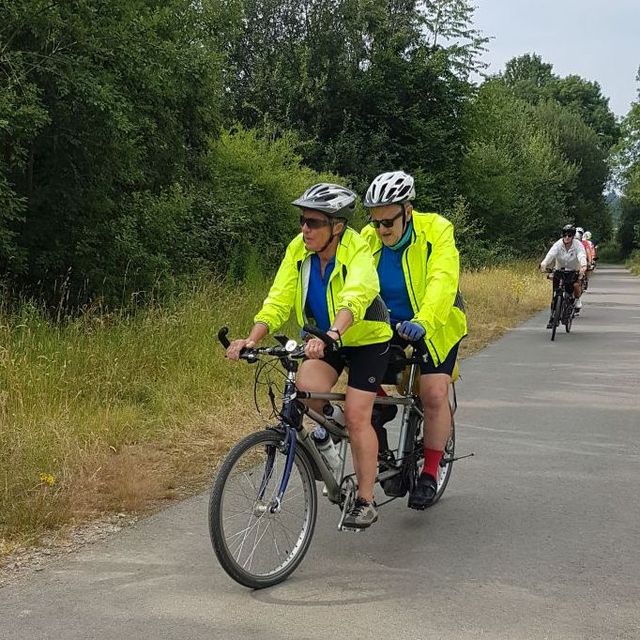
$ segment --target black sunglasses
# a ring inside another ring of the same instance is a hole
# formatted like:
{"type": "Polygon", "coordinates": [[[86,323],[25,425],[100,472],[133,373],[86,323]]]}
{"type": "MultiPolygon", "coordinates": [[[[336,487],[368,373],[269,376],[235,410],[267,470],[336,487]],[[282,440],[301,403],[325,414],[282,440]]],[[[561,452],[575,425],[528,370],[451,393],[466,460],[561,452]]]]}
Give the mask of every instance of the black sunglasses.
{"type": "Polygon", "coordinates": [[[370,219],[369,222],[373,227],[377,229],[381,226],[387,228],[391,228],[394,224],[397,219],[405,213],[404,207],[399,213],[391,218],[387,219],[376,220],[374,219],[370,219]]]}
{"type": "Polygon", "coordinates": [[[574,237],[576,235],[575,232],[563,232],[562,236],[565,237],[574,237]]]}
{"type": "Polygon", "coordinates": [[[316,230],[326,226],[330,226],[330,221],[325,219],[317,218],[311,218],[300,215],[299,221],[302,228],[306,224],[309,229],[316,230]]]}

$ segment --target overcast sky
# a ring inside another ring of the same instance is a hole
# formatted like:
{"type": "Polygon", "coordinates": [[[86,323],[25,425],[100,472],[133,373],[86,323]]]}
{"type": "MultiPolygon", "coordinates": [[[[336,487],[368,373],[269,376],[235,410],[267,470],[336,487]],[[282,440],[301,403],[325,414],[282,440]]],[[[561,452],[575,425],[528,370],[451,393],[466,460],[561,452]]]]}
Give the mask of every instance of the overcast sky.
{"type": "Polygon", "coordinates": [[[503,70],[505,62],[516,56],[534,52],[541,56],[544,62],[551,63],[556,74],[560,76],[574,74],[599,83],[612,111],[619,116],[626,115],[632,101],[638,101],[638,84],[635,79],[640,63],[640,0],[476,0],[475,26],[487,36],[493,36],[484,58],[490,65],[488,72],[493,73],[503,70]]]}

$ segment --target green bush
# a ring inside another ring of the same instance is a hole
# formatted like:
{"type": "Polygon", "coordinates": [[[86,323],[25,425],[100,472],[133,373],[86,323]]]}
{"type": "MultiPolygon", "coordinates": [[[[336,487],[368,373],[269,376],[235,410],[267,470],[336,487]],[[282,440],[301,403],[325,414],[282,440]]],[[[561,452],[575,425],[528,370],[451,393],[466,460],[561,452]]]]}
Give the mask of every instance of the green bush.
{"type": "Polygon", "coordinates": [[[623,260],[622,253],[622,248],[618,242],[609,242],[598,246],[597,253],[599,263],[611,263],[620,262],[623,260]]]}
{"type": "Polygon", "coordinates": [[[640,275],[640,249],[639,249],[632,252],[625,264],[631,271],[635,275],[640,275]]]}
{"type": "Polygon", "coordinates": [[[253,268],[271,268],[278,263],[287,244],[299,230],[297,222],[298,211],[290,203],[312,184],[323,181],[345,182],[335,175],[318,173],[302,165],[301,158],[296,152],[297,139],[291,132],[272,140],[260,138],[256,132],[238,127],[232,131],[225,132],[216,140],[212,141],[206,164],[208,173],[206,185],[202,187],[199,199],[195,202],[193,215],[200,232],[200,247],[201,257],[216,271],[229,264],[228,274],[241,279],[253,268]]]}

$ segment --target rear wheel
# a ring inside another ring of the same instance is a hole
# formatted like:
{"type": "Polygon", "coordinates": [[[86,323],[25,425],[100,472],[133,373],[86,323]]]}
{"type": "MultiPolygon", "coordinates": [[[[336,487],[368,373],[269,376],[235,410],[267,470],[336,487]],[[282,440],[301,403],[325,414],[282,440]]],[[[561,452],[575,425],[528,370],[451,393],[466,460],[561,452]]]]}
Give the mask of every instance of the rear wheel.
{"type": "Polygon", "coordinates": [[[563,308],[563,323],[565,327],[566,332],[570,334],[574,313],[574,309],[575,301],[573,297],[565,296],[563,308]]]}
{"type": "MultiPolygon", "coordinates": [[[[436,480],[437,484],[437,490],[435,498],[427,507],[433,506],[440,498],[444,492],[451,476],[453,465],[453,461],[455,454],[455,426],[452,414],[451,432],[450,436],[445,446],[444,454],[439,466],[436,480]]],[[[413,413],[410,419],[411,428],[415,430],[414,464],[410,468],[412,473],[412,477],[406,479],[409,492],[414,487],[421,472],[424,461],[424,439],[423,437],[424,421],[417,413],[413,413]]]]}
{"type": "Polygon", "coordinates": [[[433,504],[439,500],[445,489],[449,481],[453,467],[453,460],[455,456],[455,424],[452,416],[452,423],[451,434],[446,444],[444,454],[439,467],[437,481],[437,492],[433,504]]]}
{"type": "Polygon", "coordinates": [[[305,450],[298,445],[286,490],[280,503],[277,498],[287,459],[288,446],[284,433],[272,429],[251,434],[234,446],[222,464],[213,485],[209,505],[209,530],[214,551],[221,565],[228,575],[242,585],[256,589],[272,586],[286,579],[298,566],[308,550],[314,530],[317,512],[317,494],[312,468],[305,450]]]}

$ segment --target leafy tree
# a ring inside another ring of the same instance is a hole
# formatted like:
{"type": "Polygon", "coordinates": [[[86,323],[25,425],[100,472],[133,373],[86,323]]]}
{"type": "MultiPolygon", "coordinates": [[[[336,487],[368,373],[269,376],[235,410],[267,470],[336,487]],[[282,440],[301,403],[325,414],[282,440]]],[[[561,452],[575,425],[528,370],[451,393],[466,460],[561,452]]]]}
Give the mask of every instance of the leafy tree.
{"type": "Polygon", "coordinates": [[[473,131],[471,143],[463,165],[462,191],[470,205],[473,216],[479,220],[488,239],[521,245],[523,237],[540,240],[541,245],[550,237],[557,236],[557,231],[567,219],[567,200],[574,187],[578,169],[564,158],[553,135],[541,126],[536,107],[516,97],[501,80],[491,80],[484,83],[478,94],[469,126],[473,131]]]}
{"type": "Polygon", "coordinates": [[[446,48],[454,69],[464,78],[468,77],[470,72],[486,68],[487,64],[482,62],[480,58],[485,51],[488,40],[480,31],[473,26],[473,17],[476,7],[467,0],[425,0],[422,4],[422,11],[423,21],[427,29],[426,42],[434,48],[446,48]]]}
{"type": "Polygon", "coordinates": [[[317,170],[327,170],[351,176],[359,189],[363,189],[374,174],[392,168],[401,168],[418,173],[433,204],[453,199],[466,138],[460,116],[471,90],[466,76],[478,67],[477,54],[484,41],[470,25],[473,8],[466,0],[430,2],[379,0],[309,0],[299,3],[264,0],[245,0],[243,18],[247,26],[242,37],[230,46],[229,64],[235,73],[229,84],[236,103],[233,111],[246,127],[259,127],[274,135],[292,128],[301,136],[303,159],[317,170]]]}
{"type": "MultiPolygon", "coordinates": [[[[12,81],[2,92],[1,109],[12,117],[3,116],[2,134],[10,149],[2,164],[2,199],[11,198],[12,206],[2,223],[4,252],[10,240],[24,257],[19,270],[5,257],[3,267],[10,275],[47,292],[54,291],[54,283],[64,277],[72,289],[94,293],[105,285],[107,274],[121,281],[130,257],[124,245],[131,234],[122,233],[132,215],[137,216],[142,202],[152,210],[175,191],[175,185],[197,175],[200,157],[206,152],[208,136],[220,128],[219,107],[222,91],[219,79],[219,58],[202,31],[203,20],[197,6],[187,0],[171,0],[162,4],[151,0],[73,1],[53,4],[43,0],[20,0],[0,8],[0,31],[4,43],[0,64],[12,81]]],[[[138,228],[141,237],[129,247],[133,255],[138,254],[140,238],[148,238],[150,252],[159,240],[138,228]]]]}
{"type": "Polygon", "coordinates": [[[533,104],[537,103],[546,97],[549,85],[554,81],[555,77],[552,71],[553,65],[543,62],[541,57],[534,53],[514,58],[506,63],[504,72],[501,76],[505,84],[510,87],[516,96],[533,104]]]}
{"type": "Polygon", "coordinates": [[[567,194],[566,207],[567,217],[586,229],[590,229],[597,237],[604,239],[609,237],[612,229],[610,212],[605,203],[603,192],[609,176],[609,169],[606,152],[602,148],[598,134],[584,122],[577,112],[568,109],[553,101],[547,101],[536,106],[535,111],[537,120],[545,129],[566,161],[573,165],[577,171],[573,189],[567,194]]]}
{"type": "Polygon", "coordinates": [[[608,106],[608,99],[603,96],[599,84],[584,79],[577,75],[571,75],[561,78],[554,74],[552,65],[544,62],[538,54],[526,54],[508,61],[501,78],[513,91],[515,95],[533,104],[545,101],[553,100],[570,110],[578,114],[585,124],[593,129],[599,136],[599,143],[605,152],[615,144],[621,134],[614,115],[608,106]]]}
{"type": "Polygon", "coordinates": [[[607,151],[616,143],[620,136],[620,129],[615,117],[609,107],[609,100],[602,95],[601,88],[597,82],[588,81],[576,75],[570,75],[564,78],[557,79],[550,88],[550,97],[554,98],[557,102],[578,114],[586,125],[595,131],[599,137],[599,143],[603,150],[607,151]]]}
{"type": "MultiPolygon", "coordinates": [[[[613,161],[616,167],[617,183],[616,187],[624,193],[620,201],[621,207],[620,221],[618,231],[618,240],[625,255],[629,253],[636,248],[640,248],[640,187],[640,100],[633,103],[629,112],[622,123],[622,138],[616,150],[613,161]]],[[[640,69],[636,78],[640,82],[640,69]]]]}

